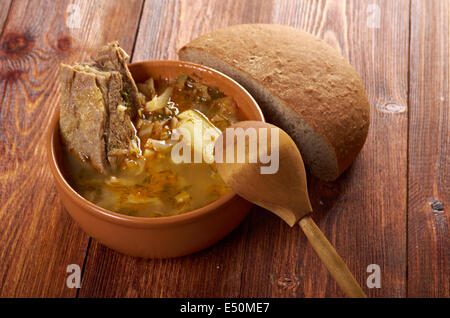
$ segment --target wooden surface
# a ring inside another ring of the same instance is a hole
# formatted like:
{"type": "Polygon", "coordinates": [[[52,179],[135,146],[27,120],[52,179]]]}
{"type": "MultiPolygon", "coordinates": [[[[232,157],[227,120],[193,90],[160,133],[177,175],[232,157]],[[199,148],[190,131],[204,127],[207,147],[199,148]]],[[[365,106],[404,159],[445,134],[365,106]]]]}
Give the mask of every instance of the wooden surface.
{"type": "Polygon", "coordinates": [[[449,109],[450,89],[450,22],[449,18],[450,6],[449,1],[414,1],[411,8],[411,40],[409,101],[410,105],[409,143],[408,192],[408,260],[408,277],[413,278],[408,281],[408,295],[415,297],[429,297],[433,296],[450,297],[450,250],[448,208],[450,204],[450,115],[449,109]],[[425,287],[422,282],[427,282],[425,287]],[[443,205],[442,210],[439,203],[443,205]]]}
{"type": "Polygon", "coordinates": [[[85,59],[101,44],[117,38],[135,61],[151,59],[176,59],[178,49],[191,39],[211,30],[233,24],[262,22],[286,24],[313,33],[341,51],[361,75],[371,103],[371,126],[367,142],[353,166],[336,182],[326,184],[310,177],[309,186],[316,222],[340,254],[370,297],[450,297],[448,208],[449,198],[449,104],[450,74],[449,23],[450,1],[386,0],[382,1],[218,0],[52,1],[1,0],[0,5],[0,257],[0,296],[103,297],[344,297],[298,228],[290,228],[270,213],[256,207],[238,229],[216,245],[193,255],[171,260],[147,260],[128,257],[110,250],[84,234],[65,212],[58,198],[49,169],[45,163],[44,139],[49,119],[58,106],[58,65],[85,59]],[[81,289],[66,288],[66,266],[79,263],[83,273],[81,289]],[[381,288],[368,289],[365,283],[369,274],[365,270],[370,263],[381,266],[381,288]]]}

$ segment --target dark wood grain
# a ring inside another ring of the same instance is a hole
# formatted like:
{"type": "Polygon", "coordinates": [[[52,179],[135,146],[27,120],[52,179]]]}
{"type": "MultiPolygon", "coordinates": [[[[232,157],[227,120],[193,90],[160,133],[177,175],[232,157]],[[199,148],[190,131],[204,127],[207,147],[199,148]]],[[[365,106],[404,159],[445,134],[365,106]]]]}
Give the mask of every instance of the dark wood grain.
{"type": "MultiPolygon", "coordinates": [[[[316,212],[315,219],[342,255],[361,283],[365,286],[367,265],[374,263],[382,266],[382,288],[378,290],[365,290],[372,296],[406,296],[406,210],[407,86],[409,1],[402,1],[396,6],[390,1],[381,2],[382,11],[380,29],[369,29],[366,25],[368,1],[354,3],[313,1],[196,1],[194,6],[191,2],[153,1],[145,4],[135,49],[133,60],[177,58],[176,51],[190,40],[213,29],[239,23],[276,23],[287,24],[314,33],[341,51],[362,75],[372,106],[372,126],[367,144],[354,165],[338,182],[325,184],[311,179],[310,192],[316,212]]],[[[343,296],[297,227],[292,229],[265,210],[255,207],[249,219],[225,241],[203,252],[180,259],[168,260],[139,260],[119,255],[93,242],[86,266],[84,284],[79,296],[189,296],[193,297],[266,296],[289,297],[343,296]]]]}
{"type": "MultiPolygon", "coordinates": [[[[22,1],[14,0],[11,5],[0,41],[0,208],[0,296],[6,297],[17,296],[59,296],[74,297],[77,290],[66,288],[67,264],[78,264],[82,266],[88,243],[88,236],[81,232],[62,208],[49,169],[46,164],[45,141],[47,125],[58,104],[59,94],[57,82],[60,61],[69,63],[85,59],[101,44],[117,38],[128,51],[132,49],[141,7],[141,1],[114,1],[78,2],[79,18],[68,23],[75,13],[67,10],[70,1],[22,1]]],[[[6,8],[7,4],[2,2],[1,8],[6,8]]],[[[0,15],[4,22],[4,10],[0,15]]]]}
{"type": "Polygon", "coordinates": [[[408,297],[450,297],[450,251],[449,228],[450,184],[450,111],[449,103],[450,79],[450,1],[418,1],[412,1],[411,20],[410,105],[409,141],[408,222],[408,297]]]}

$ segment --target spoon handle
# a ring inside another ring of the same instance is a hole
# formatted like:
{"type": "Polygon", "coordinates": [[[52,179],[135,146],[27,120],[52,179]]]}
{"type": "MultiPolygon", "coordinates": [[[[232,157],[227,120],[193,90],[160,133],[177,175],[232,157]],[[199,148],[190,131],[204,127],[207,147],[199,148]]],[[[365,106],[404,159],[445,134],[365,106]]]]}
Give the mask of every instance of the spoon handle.
{"type": "Polygon", "coordinates": [[[310,216],[304,216],[299,222],[299,224],[315,251],[330,273],[340,287],[348,297],[357,298],[365,298],[367,297],[355,278],[329,241],[327,239],[310,216]]]}

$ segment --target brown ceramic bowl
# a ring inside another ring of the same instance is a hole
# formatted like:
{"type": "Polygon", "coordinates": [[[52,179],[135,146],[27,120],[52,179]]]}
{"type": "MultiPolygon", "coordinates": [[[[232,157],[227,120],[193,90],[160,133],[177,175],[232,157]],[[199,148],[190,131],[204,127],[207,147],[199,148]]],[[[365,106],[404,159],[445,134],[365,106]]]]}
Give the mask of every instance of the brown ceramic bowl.
{"type": "MultiPolygon", "coordinates": [[[[100,207],[85,199],[73,190],[64,177],[65,173],[61,164],[62,156],[59,132],[59,112],[56,112],[52,120],[47,142],[48,158],[61,200],[67,211],[85,232],[103,244],[117,251],[125,254],[147,258],[162,258],[182,256],[201,250],[217,242],[238,226],[250,210],[251,204],[233,193],[228,193],[216,201],[204,207],[180,215],[155,218],[146,218],[129,216],[113,212],[100,207]]],[[[148,61],[129,64],[130,70],[137,83],[141,82],[150,77],[177,78],[180,73],[184,73],[203,82],[208,85],[218,87],[223,93],[234,98],[245,117],[251,120],[264,120],[261,110],[250,94],[234,80],[215,70],[196,64],[178,61],[148,61]]]]}

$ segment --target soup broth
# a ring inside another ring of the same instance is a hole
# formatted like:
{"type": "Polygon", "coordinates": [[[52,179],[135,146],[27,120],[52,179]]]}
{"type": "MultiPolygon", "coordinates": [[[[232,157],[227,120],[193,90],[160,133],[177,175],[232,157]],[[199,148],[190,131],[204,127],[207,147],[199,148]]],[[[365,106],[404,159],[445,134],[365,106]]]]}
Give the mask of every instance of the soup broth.
{"type": "Polygon", "coordinates": [[[207,86],[183,74],[175,81],[149,78],[146,82],[137,84],[144,107],[139,109],[133,121],[138,138],[138,144],[131,145],[131,151],[126,154],[117,153],[119,168],[102,174],[70,153],[65,154],[67,170],[69,174],[69,181],[76,191],[85,198],[103,208],[128,215],[143,217],[155,217],[175,215],[196,209],[211,203],[230,191],[218,174],[213,164],[203,163],[176,163],[172,160],[171,151],[175,143],[171,137],[175,130],[186,124],[191,118],[201,122],[210,129],[217,130],[216,135],[232,124],[243,119],[238,106],[232,98],[225,95],[216,88],[207,86]]]}

